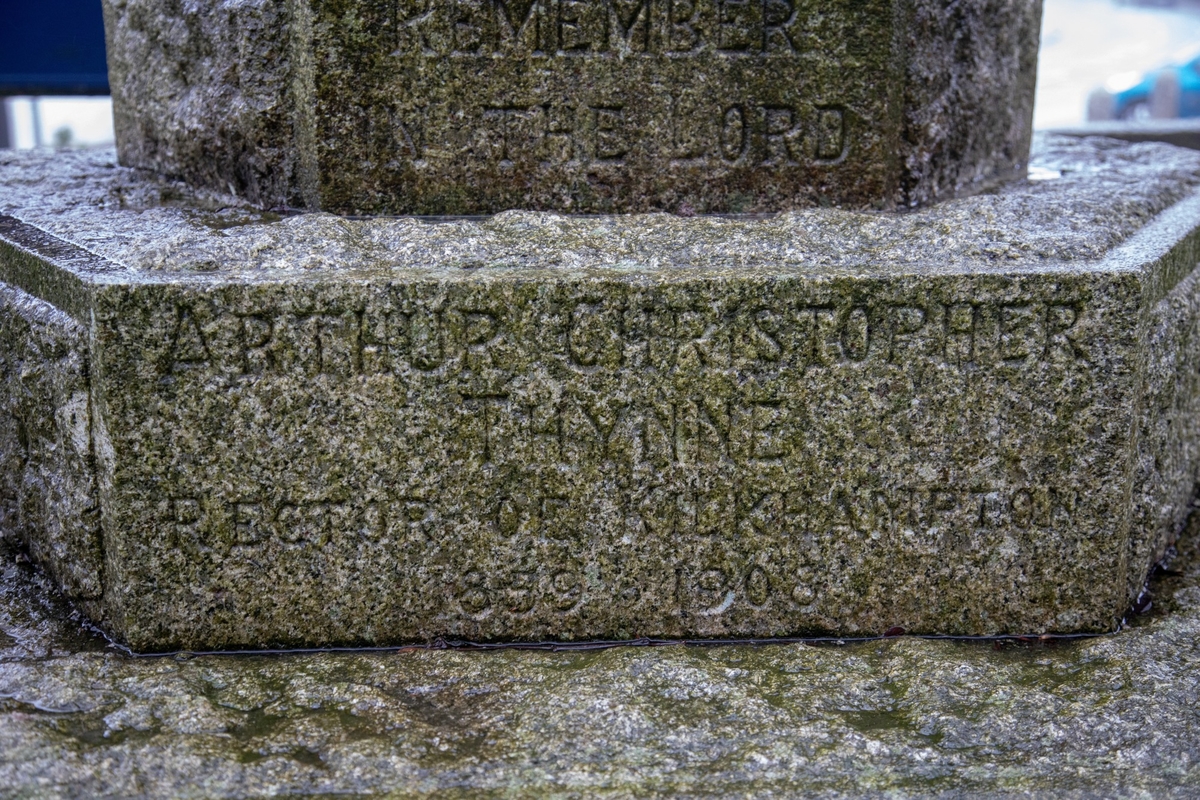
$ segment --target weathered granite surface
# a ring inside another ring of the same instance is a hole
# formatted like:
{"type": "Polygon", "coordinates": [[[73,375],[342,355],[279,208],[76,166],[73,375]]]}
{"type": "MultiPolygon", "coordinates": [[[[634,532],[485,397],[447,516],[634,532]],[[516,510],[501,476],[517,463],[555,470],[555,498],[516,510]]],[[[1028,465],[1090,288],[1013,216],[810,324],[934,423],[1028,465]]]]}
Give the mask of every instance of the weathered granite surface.
{"type": "Polygon", "coordinates": [[[751,212],[833,204],[866,208],[907,206],[967,192],[1024,172],[1029,147],[1041,0],[854,0],[313,0],[163,3],[158,0],[105,0],[105,13],[118,145],[122,162],[243,196],[256,203],[350,213],[482,213],[516,208],[588,212],[652,211],[751,212]]]}
{"type": "Polygon", "coordinates": [[[486,797],[774,797],[1191,798],[1200,793],[1200,570],[1194,531],[1180,541],[1181,555],[1153,584],[1154,611],[1129,630],[1085,642],[971,643],[899,638],[843,646],[626,647],[593,652],[445,651],[127,658],[78,627],[44,580],[3,553],[0,569],[0,797],[486,797]]]}
{"type": "Polygon", "coordinates": [[[1200,154],[1164,146],[1061,139],[1046,142],[1035,181],[902,216],[814,210],[759,218],[569,217],[527,213],[449,222],[308,215],[279,219],[114,167],[109,154],[2,156],[0,269],[7,282],[0,347],[5,373],[5,506],[37,556],[105,629],[139,649],[394,642],[444,635],[471,639],[779,635],[824,631],[982,633],[1111,630],[1182,523],[1196,480],[1200,338],[1196,337],[1200,154]],[[53,362],[24,342],[35,325],[61,348],[53,362]],[[49,473],[64,482],[52,495],[37,488],[49,473]]]}

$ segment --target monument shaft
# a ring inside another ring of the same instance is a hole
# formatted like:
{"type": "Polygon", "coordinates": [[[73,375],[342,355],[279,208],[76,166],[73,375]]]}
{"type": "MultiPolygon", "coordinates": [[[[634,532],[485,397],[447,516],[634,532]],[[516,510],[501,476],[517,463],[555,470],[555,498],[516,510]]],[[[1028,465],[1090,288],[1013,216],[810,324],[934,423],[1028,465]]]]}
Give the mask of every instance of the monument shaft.
{"type": "Polygon", "coordinates": [[[752,212],[831,204],[868,208],[905,207],[972,191],[1023,172],[1028,155],[1040,2],[1023,0],[1000,7],[978,0],[948,6],[929,0],[509,0],[296,0],[288,4],[199,2],[177,10],[149,0],[106,2],[110,63],[121,161],[224,190],[230,186],[256,203],[354,213],[476,214],[516,208],[588,212],[647,211],[752,212]]]}

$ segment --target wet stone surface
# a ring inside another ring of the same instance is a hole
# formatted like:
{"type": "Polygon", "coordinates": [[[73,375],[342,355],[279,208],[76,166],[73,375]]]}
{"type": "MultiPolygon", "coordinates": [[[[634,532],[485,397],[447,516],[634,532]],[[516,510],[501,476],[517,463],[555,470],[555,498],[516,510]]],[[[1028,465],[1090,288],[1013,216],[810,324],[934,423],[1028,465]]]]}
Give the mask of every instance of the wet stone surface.
{"type": "Polygon", "coordinates": [[[806,796],[1120,796],[1193,797],[1200,788],[1200,557],[1194,530],[1181,541],[1179,557],[1152,584],[1154,608],[1125,631],[1085,641],[991,644],[898,638],[837,646],[790,645],[625,647],[591,652],[405,650],[398,652],[132,658],[114,652],[70,618],[70,609],[35,571],[5,547],[0,585],[0,797],[136,796],[227,797],[377,793],[445,797],[547,796],[793,797],[801,786],[806,796]]]}

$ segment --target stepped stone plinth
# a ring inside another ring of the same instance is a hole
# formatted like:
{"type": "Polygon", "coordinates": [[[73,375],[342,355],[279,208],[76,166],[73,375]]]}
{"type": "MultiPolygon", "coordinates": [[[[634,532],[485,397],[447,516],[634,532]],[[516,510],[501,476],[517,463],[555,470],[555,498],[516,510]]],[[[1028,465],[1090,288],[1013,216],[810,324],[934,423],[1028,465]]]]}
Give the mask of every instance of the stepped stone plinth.
{"type": "Polygon", "coordinates": [[[1112,630],[1188,513],[1198,466],[1200,154],[1166,146],[1063,139],[1045,141],[1031,180],[903,215],[813,209],[761,217],[571,216],[516,211],[473,220],[346,219],[320,213],[280,217],[237,200],[115,166],[113,153],[0,155],[0,382],[3,524],[104,629],[138,649],[402,642],[443,636],[476,639],[772,636],[816,632],[879,633],[889,628],[957,634],[1112,630]]]}

